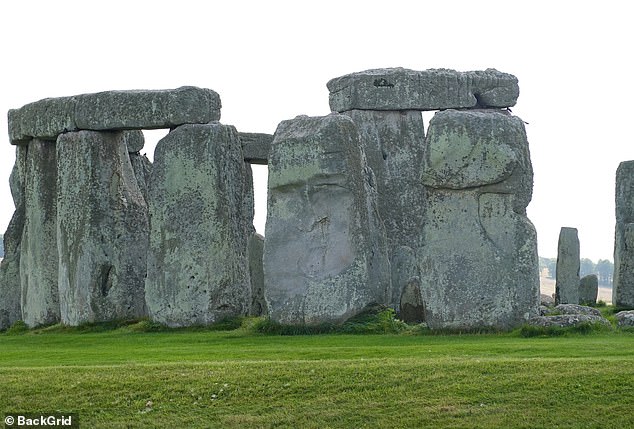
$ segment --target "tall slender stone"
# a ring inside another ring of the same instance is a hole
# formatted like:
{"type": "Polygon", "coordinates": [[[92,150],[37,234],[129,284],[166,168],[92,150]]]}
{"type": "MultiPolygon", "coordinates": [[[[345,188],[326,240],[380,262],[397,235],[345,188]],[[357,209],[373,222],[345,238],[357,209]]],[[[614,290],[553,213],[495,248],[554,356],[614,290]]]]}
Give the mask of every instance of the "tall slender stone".
{"type": "Polygon", "coordinates": [[[613,305],[625,307],[634,307],[634,161],[621,162],[617,170],[616,179],[615,204],[616,208],[615,245],[614,252],[614,270],[612,296],[613,305]]]}
{"type": "Polygon", "coordinates": [[[386,243],[376,205],[376,191],[373,187],[371,170],[367,166],[357,127],[349,117],[335,114],[324,117],[300,117],[280,123],[272,144],[269,161],[269,191],[264,253],[265,294],[271,320],[292,324],[314,324],[324,322],[338,322],[354,315],[371,303],[389,304],[390,298],[390,274],[386,243]]]}
{"type": "Polygon", "coordinates": [[[21,244],[20,266],[22,319],[28,326],[35,326],[55,323],[60,321],[60,311],[58,281],[57,213],[57,167],[55,142],[35,139],[29,143],[25,182],[25,222],[21,244]]]}
{"type": "Polygon", "coordinates": [[[247,250],[247,234],[244,197],[246,174],[241,145],[235,128],[217,123],[204,125],[184,125],[173,130],[158,143],[155,152],[149,195],[151,227],[146,298],[150,316],[154,320],[172,326],[203,325],[213,323],[228,317],[246,315],[251,307],[251,291],[247,250]]]}
{"type": "Polygon", "coordinates": [[[508,329],[523,323],[537,314],[539,299],[539,281],[536,231],[524,212],[532,194],[532,169],[525,131],[522,120],[499,110],[469,111],[448,110],[437,113],[431,120],[426,140],[425,153],[421,177],[427,189],[425,219],[422,227],[423,243],[418,252],[421,280],[421,289],[426,321],[431,328],[474,329],[485,327],[508,329]]]}
{"type": "Polygon", "coordinates": [[[560,231],[558,246],[558,253],[556,271],[555,300],[556,304],[579,304],[579,284],[580,280],[579,276],[580,266],[580,248],[577,228],[562,227],[560,231]]]}
{"type": "Polygon", "coordinates": [[[24,185],[26,168],[27,146],[17,146],[16,151],[16,160],[10,178],[10,187],[13,199],[15,210],[7,229],[3,236],[4,243],[4,257],[0,264],[0,330],[6,329],[22,318],[21,309],[20,249],[25,219],[24,185]]]}
{"type": "Polygon", "coordinates": [[[147,314],[144,299],[143,289],[146,272],[146,260],[148,240],[148,210],[136,180],[125,142],[127,132],[106,132],[80,131],[60,135],[57,141],[58,188],[57,211],[57,225],[59,260],[59,283],[61,318],[64,323],[74,326],[83,323],[142,317],[147,314]]]}

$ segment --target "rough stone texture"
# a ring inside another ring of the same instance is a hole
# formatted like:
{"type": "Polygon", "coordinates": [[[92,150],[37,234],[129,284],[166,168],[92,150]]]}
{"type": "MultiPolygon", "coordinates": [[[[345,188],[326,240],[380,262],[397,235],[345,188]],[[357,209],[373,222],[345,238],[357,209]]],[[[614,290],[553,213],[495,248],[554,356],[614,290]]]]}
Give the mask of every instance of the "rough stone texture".
{"type": "Polygon", "coordinates": [[[346,75],[330,80],[327,85],[330,92],[330,106],[333,111],[342,112],[354,109],[373,110],[437,110],[455,108],[493,107],[498,108],[514,106],[519,95],[518,81],[515,76],[492,69],[481,71],[460,72],[447,69],[433,69],[422,71],[415,71],[402,68],[388,68],[386,69],[375,69],[346,75]]]}
{"type": "Polygon", "coordinates": [[[170,128],[189,123],[206,123],[220,119],[221,102],[217,93],[209,89],[187,86],[169,90],[146,90],[110,91],[66,97],[45,99],[26,105],[19,109],[11,109],[8,115],[9,135],[12,144],[23,144],[34,138],[55,140],[61,133],[80,130],[105,130],[170,128]]]}
{"type": "Polygon", "coordinates": [[[356,314],[370,303],[388,304],[391,298],[390,283],[390,271],[385,240],[376,206],[376,192],[370,182],[371,173],[366,164],[357,127],[347,115],[330,115],[323,117],[300,117],[280,123],[276,132],[269,159],[269,193],[264,255],[265,293],[271,319],[286,324],[314,324],[322,322],[340,322],[356,314]]]}
{"type": "Polygon", "coordinates": [[[419,167],[423,161],[424,131],[424,124],[421,113],[416,111],[385,111],[381,112],[375,111],[352,110],[344,113],[350,116],[358,127],[367,161],[375,176],[378,199],[379,213],[384,223],[391,255],[398,246],[407,246],[414,249],[419,247],[420,229],[425,214],[425,189],[421,182],[419,167]]]}
{"type": "Polygon", "coordinates": [[[634,309],[629,311],[623,311],[616,313],[615,317],[617,321],[617,327],[622,328],[634,328],[634,309]]]}
{"type": "Polygon", "coordinates": [[[151,227],[146,298],[150,316],[153,320],[172,326],[182,326],[210,324],[231,316],[247,315],[251,307],[251,291],[247,250],[247,235],[243,201],[244,193],[245,164],[237,132],[234,127],[214,123],[205,125],[184,125],[172,131],[158,143],[155,152],[149,197],[151,227]]]}
{"type": "Polygon", "coordinates": [[[130,162],[140,191],[146,203],[148,202],[149,183],[151,176],[152,168],[152,164],[147,157],[147,156],[136,153],[129,153],[130,162]]]}
{"type": "Polygon", "coordinates": [[[397,311],[401,319],[407,322],[422,322],[424,319],[424,309],[420,287],[420,275],[417,261],[415,253],[413,249],[407,246],[400,246],[392,251],[391,258],[392,304],[397,311]]]}
{"type": "Polygon", "coordinates": [[[10,177],[10,186],[15,207],[14,213],[6,231],[3,236],[4,252],[4,257],[0,264],[0,330],[6,329],[21,318],[21,308],[20,247],[25,218],[24,182],[26,167],[27,147],[17,147],[16,152],[16,161],[10,177]]]}
{"type": "Polygon", "coordinates": [[[538,314],[539,298],[539,283],[538,260],[535,229],[524,213],[532,194],[532,169],[523,122],[518,118],[495,111],[482,111],[470,112],[449,110],[437,113],[431,120],[426,141],[422,178],[427,188],[426,213],[423,228],[423,244],[418,253],[426,323],[432,328],[468,329],[486,327],[506,329],[519,325],[538,314]],[[444,159],[456,160],[448,164],[444,159]],[[501,162],[499,154],[505,154],[501,162]]]}
{"type": "Polygon", "coordinates": [[[273,135],[261,133],[244,133],[240,132],[239,137],[242,145],[245,161],[254,164],[266,165],[268,162],[270,147],[273,140],[273,135]]]}
{"type": "Polygon", "coordinates": [[[145,143],[145,138],[143,132],[139,130],[130,130],[122,134],[127,148],[129,153],[136,153],[140,152],[143,148],[145,143]]]}
{"type": "Polygon", "coordinates": [[[580,280],[579,276],[580,264],[580,247],[578,237],[578,232],[576,228],[562,227],[560,231],[558,246],[558,254],[556,268],[556,275],[555,300],[557,304],[579,304],[579,284],[580,280]]]}
{"type": "Polygon", "coordinates": [[[536,317],[528,321],[530,325],[541,327],[563,327],[561,328],[577,326],[586,323],[594,324],[599,323],[607,326],[611,326],[610,322],[606,319],[600,316],[581,314],[562,314],[564,315],[542,316],[536,317]]]}
{"type": "Polygon", "coordinates": [[[590,274],[580,279],[579,290],[579,304],[589,305],[596,304],[598,295],[598,276],[595,274],[590,274]]]}
{"type": "Polygon", "coordinates": [[[27,163],[25,181],[25,221],[21,243],[20,263],[22,320],[30,327],[60,322],[60,310],[58,284],[57,210],[57,168],[55,143],[34,139],[28,145],[27,163]]]}
{"type": "Polygon", "coordinates": [[[26,144],[33,138],[49,140],[55,140],[59,134],[69,131],[75,131],[78,129],[75,123],[75,97],[62,97],[58,98],[46,98],[26,105],[21,108],[8,110],[8,131],[11,144],[26,144]]]}
{"type": "Polygon", "coordinates": [[[241,218],[244,223],[243,227],[248,237],[255,233],[255,228],[253,224],[255,213],[255,204],[252,167],[246,160],[243,165],[243,170],[244,174],[242,182],[243,184],[243,200],[242,216],[241,218]]]}
{"type": "Polygon", "coordinates": [[[590,315],[601,316],[601,312],[598,309],[586,306],[574,304],[560,304],[555,307],[555,311],[556,311],[562,314],[579,314],[590,315]]]}
{"type": "Polygon", "coordinates": [[[57,203],[59,266],[59,283],[61,318],[64,324],[75,325],[83,323],[142,317],[146,314],[143,291],[148,237],[148,218],[147,207],[134,175],[125,141],[125,132],[108,132],[80,131],[60,135],[57,142],[58,199],[57,203]]]}
{"type": "Polygon", "coordinates": [[[555,301],[553,297],[550,295],[544,294],[540,294],[540,301],[541,305],[548,306],[553,306],[555,305],[555,301]]]}
{"type": "Polygon", "coordinates": [[[254,316],[262,316],[268,314],[267,304],[265,300],[264,287],[263,253],[264,251],[264,237],[256,232],[250,235],[248,243],[249,269],[251,283],[252,301],[250,314],[254,316]]]}
{"type": "Polygon", "coordinates": [[[620,164],[616,173],[616,190],[615,194],[616,212],[615,244],[614,255],[614,272],[612,294],[612,304],[617,306],[634,308],[634,161],[627,161],[620,164]]]}

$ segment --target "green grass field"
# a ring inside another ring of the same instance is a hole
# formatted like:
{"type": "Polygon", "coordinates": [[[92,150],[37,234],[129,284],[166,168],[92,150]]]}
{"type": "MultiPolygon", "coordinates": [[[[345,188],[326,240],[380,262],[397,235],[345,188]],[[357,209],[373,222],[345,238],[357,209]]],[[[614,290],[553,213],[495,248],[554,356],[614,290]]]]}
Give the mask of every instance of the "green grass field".
{"type": "Polygon", "coordinates": [[[634,333],[609,332],[549,337],[524,338],[516,334],[458,335],[339,335],[283,336],[260,335],[244,329],[223,332],[187,331],[144,333],[124,328],[102,332],[33,332],[20,335],[0,334],[0,411],[79,413],[81,428],[444,428],[634,428],[634,333]]]}

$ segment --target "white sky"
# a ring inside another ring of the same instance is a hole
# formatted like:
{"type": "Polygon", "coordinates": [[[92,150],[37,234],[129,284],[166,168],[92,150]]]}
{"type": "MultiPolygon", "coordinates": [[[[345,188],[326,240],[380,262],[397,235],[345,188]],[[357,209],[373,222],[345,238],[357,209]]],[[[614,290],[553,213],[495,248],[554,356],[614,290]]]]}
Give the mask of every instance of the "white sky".
{"type": "MultiPolygon", "coordinates": [[[[634,148],[630,132],[634,94],[632,66],[633,21],[628,2],[619,0],[589,1],[454,1],[346,0],[292,1],[118,1],[23,0],[0,2],[0,129],[5,130],[0,145],[0,230],[5,231],[13,211],[8,181],[16,153],[7,138],[6,110],[45,98],[117,89],[160,89],[191,85],[214,89],[220,94],[223,106],[221,122],[234,125],[241,131],[273,133],[280,121],[300,114],[319,115],[329,114],[327,80],[345,74],[372,68],[400,66],[417,70],[432,68],[452,68],[462,71],[494,68],[518,76],[521,96],[513,112],[526,121],[535,175],[534,195],[527,213],[537,228],[540,256],[555,257],[560,226],[578,227],[582,257],[612,259],[614,227],[614,175],[619,162],[634,159],[634,148]]],[[[260,209],[256,227],[262,232],[264,219],[260,209]]],[[[256,186],[267,179],[259,172],[256,186]]],[[[151,156],[152,144],[145,147],[151,156]]]]}

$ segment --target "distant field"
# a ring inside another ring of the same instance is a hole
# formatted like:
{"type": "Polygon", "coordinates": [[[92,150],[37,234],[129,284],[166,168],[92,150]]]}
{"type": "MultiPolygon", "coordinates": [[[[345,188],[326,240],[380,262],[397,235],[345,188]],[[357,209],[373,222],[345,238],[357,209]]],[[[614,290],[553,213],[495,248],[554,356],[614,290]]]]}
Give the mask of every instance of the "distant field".
{"type": "MultiPolygon", "coordinates": [[[[555,293],[555,280],[549,278],[544,275],[540,275],[540,287],[541,293],[551,296],[555,293]]],[[[601,300],[608,304],[612,304],[612,289],[605,287],[599,287],[597,300],[601,300]]]]}
{"type": "Polygon", "coordinates": [[[225,332],[180,332],[138,333],[123,329],[100,333],[52,333],[12,336],[0,335],[0,411],[55,411],[79,413],[82,428],[437,428],[625,428],[634,427],[634,334],[614,332],[551,338],[523,338],[516,334],[432,336],[398,335],[373,335],[263,336],[240,330],[225,332]]]}

